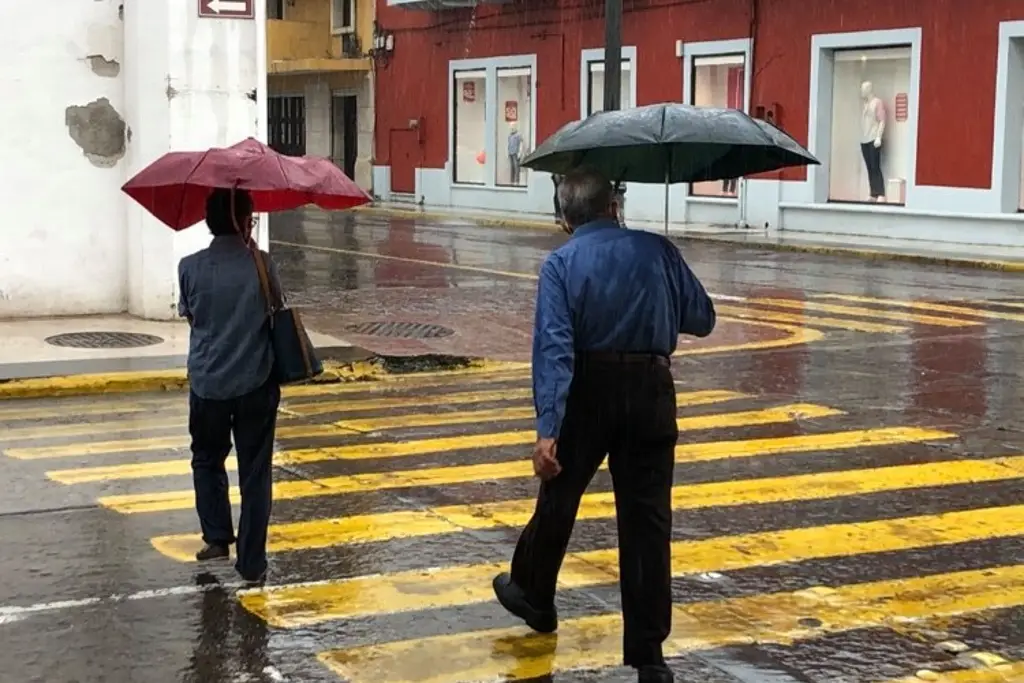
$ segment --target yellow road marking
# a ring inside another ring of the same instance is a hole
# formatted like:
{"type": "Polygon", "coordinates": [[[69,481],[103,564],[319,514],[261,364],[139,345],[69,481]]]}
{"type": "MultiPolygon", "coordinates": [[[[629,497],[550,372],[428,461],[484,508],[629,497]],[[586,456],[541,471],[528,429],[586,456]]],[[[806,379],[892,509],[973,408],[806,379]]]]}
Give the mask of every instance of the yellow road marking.
{"type": "MultiPolygon", "coordinates": [[[[993,460],[941,462],[768,478],[674,486],[672,502],[673,509],[682,510],[833,498],[907,489],[1009,480],[1024,477],[1024,455],[993,460]]],[[[532,498],[482,504],[442,506],[417,510],[332,518],[272,525],[269,530],[268,551],[276,553],[396,539],[495,528],[500,526],[523,527],[529,520],[536,504],[532,498]]],[[[162,554],[182,562],[191,562],[203,543],[198,533],[155,537],[150,541],[162,554]]],[[[599,519],[615,517],[614,493],[604,492],[584,495],[577,519],[599,519]]]]}
{"type": "MultiPolygon", "coordinates": [[[[461,370],[448,371],[448,374],[424,373],[390,376],[375,381],[340,383],[319,383],[289,386],[282,388],[285,407],[289,409],[299,406],[314,406],[319,404],[311,403],[294,404],[290,399],[353,394],[379,394],[396,393],[414,388],[449,387],[455,383],[458,387],[505,382],[519,382],[529,378],[529,364],[509,364],[524,367],[517,370],[504,370],[487,373],[471,368],[469,374],[461,370]]],[[[187,399],[183,393],[172,397],[157,399],[149,399],[74,401],[46,401],[47,407],[39,407],[40,399],[26,399],[25,406],[0,408],[0,422],[23,420],[61,419],[73,416],[119,414],[160,411],[188,412],[187,399]]],[[[349,405],[345,401],[336,405],[349,405]]],[[[389,399],[381,398],[375,400],[384,401],[389,399]]]]}
{"type": "Polygon", "coordinates": [[[339,412],[366,412],[404,407],[427,406],[440,404],[453,405],[530,399],[532,395],[532,388],[516,388],[487,391],[463,392],[408,396],[401,396],[363,400],[327,401],[296,404],[289,404],[288,409],[293,415],[308,416],[339,412]]]}
{"type": "Polygon", "coordinates": [[[535,410],[533,406],[523,406],[525,407],[484,409],[472,411],[462,411],[446,413],[441,412],[349,419],[334,423],[341,427],[363,433],[386,430],[441,425],[455,425],[527,420],[535,418],[535,410]]]}
{"type": "MultiPolygon", "coordinates": [[[[1024,565],[1011,566],[800,591],[677,605],[673,609],[674,630],[664,647],[666,656],[677,656],[690,651],[756,643],[787,644],[832,633],[1017,606],[1024,602],[1024,565]]],[[[507,628],[448,635],[331,651],[319,655],[321,661],[349,683],[450,683],[539,678],[568,668],[596,669],[621,663],[621,615],[609,614],[560,621],[557,634],[536,634],[521,628],[507,628]]]]}
{"type": "Polygon", "coordinates": [[[748,320],[726,316],[719,316],[718,321],[731,321],[747,325],[760,326],[785,331],[790,335],[783,338],[748,342],[718,346],[698,346],[691,348],[684,346],[672,355],[676,356],[701,355],[741,351],[742,350],[759,350],[783,348],[806,344],[822,340],[825,336],[821,331],[806,327],[794,326],[760,320],[748,320]]]}
{"type": "Polygon", "coordinates": [[[497,365],[508,368],[494,371],[484,371],[474,368],[435,372],[411,373],[407,375],[393,375],[381,380],[375,381],[343,383],[317,383],[283,387],[282,394],[286,399],[328,395],[341,395],[355,393],[386,392],[428,387],[451,386],[454,380],[460,385],[481,384],[520,381],[530,378],[530,363],[501,363],[497,365]]]}
{"type": "MultiPolygon", "coordinates": [[[[70,436],[170,428],[187,426],[187,403],[179,398],[172,405],[165,401],[142,402],[119,408],[110,404],[99,406],[65,407],[59,412],[52,410],[27,409],[0,414],[0,422],[16,420],[77,417],[91,415],[127,415],[141,413],[171,414],[175,417],[149,418],[136,418],[120,420],[36,425],[5,428],[0,434],[4,440],[44,437],[70,436]]],[[[399,396],[364,399],[294,403],[289,402],[282,406],[283,418],[338,413],[369,412],[396,408],[430,406],[439,404],[456,405],[529,399],[533,395],[530,387],[487,391],[444,393],[427,395],[399,396]]]]}
{"type": "MultiPolygon", "coordinates": [[[[823,451],[910,443],[955,438],[955,434],[936,430],[908,427],[893,427],[795,436],[688,444],[676,446],[676,462],[686,462],[792,453],[823,451]]],[[[532,476],[532,463],[525,459],[516,461],[427,469],[345,475],[314,480],[275,482],[273,494],[276,501],[366,491],[423,486],[432,486],[532,476]]],[[[194,503],[194,491],[189,490],[106,496],[98,499],[99,504],[125,514],[190,509],[194,503]]],[[[233,503],[239,502],[237,487],[232,487],[230,493],[233,503]]]]}
{"type": "Polygon", "coordinates": [[[827,313],[860,317],[885,319],[908,323],[947,327],[965,327],[981,325],[976,321],[964,320],[874,309],[862,307],[854,307],[828,304],[812,301],[801,301],[771,298],[750,299],[749,303],[801,310],[821,311],[827,313]]]}
{"type": "Polygon", "coordinates": [[[906,331],[907,327],[827,317],[812,316],[797,314],[791,314],[754,308],[728,305],[716,304],[716,311],[722,313],[745,319],[752,319],[795,324],[800,325],[812,325],[842,329],[861,332],[898,334],[906,331]]]}
{"type": "MultiPolygon", "coordinates": [[[[393,442],[361,443],[343,446],[289,450],[275,453],[275,463],[284,466],[335,460],[370,459],[407,456],[438,452],[527,444],[533,442],[536,434],[532,429],[506,432],[477,434],[393,442]]],[[[48,472],[47,476],[60,483],[73,484],[94,481],[188,474],[191,470],[190,460],[168,460],[121,465],[88,467],[48,472]]],[[[767,419],[771,422],[788,422],[796,417],[781,407],[763,411],[718,414],[679,419],[683,429],[708,429],[766,423],[757,421],[767,419]]],[[[714,390],[677,394],[677,401],[679,406],[691,406],[715,403],[749,397],[735,392],[714,390]]],[[[811,416],[824,416],[820,411],[829,409],[814,405],[811,416]]],[[[226,464],[229,470],[236,467],[238,462],[231,458],[226,464]]],[[[13,457],[23,457],[23,453],[14,448],[14,452],[13,457]]]]}
{"type": "Polygon", "coordinates": [[[983,669],[969,669],[945,672],[928,672],[920,676],[911,676],[891,681],[888,683],[1021,683],[1024,679],[1024,662],[1005,662],[987,666],[983,669]]]}
{"type": "Polygon", "coordinates": [[[965,316],[969,319],[977,317],[996,320],[1002,320],[1020,322],[1024,321],[1024,314],[1016,314],[1004,312],[986,310],[986,309],[916,301],[886,299],[837,294],[820,294],[814,298],[835,299],[849,301],[857,303],[875,304],[948,314],[955,316],[965,316]]]}
{"type": "MultiPolygon", "coordinates": [[[[1016,536],[1024,525],[1024,505],[848,524],[836,524],[697,540],[672,543],[672,573],[677,576],[716,571],[730,571],[779,563],[916,549],[984,539],[1016,536]]],[[[332,620],[460,606],[493,600],[490,579],[508,565],[504,562],[444,567],[427,570],[420,569],[294,586],[282,586],[245,594],[241,599],[242,606],[277,628],[297,628],[332,620]]],[[[618,581],[618,548],[567,553],[559,574],[559,585],[562,590],[583,588],[618,581]]]]}

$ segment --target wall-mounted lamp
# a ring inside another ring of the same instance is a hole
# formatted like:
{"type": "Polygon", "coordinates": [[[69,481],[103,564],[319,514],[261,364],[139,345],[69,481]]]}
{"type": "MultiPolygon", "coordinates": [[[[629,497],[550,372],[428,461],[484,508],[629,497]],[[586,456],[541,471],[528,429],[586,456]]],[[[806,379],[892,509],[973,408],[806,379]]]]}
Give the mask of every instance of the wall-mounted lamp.
{"type": "Polygon", "coordinates": [[[393,32],[385,30],[377,21],[374,21],[373,30],[372,48],[369,52],[369,56],[373,59],[375,63],[380,63],[386,65],[394,51],[395,43],[395,36],[393,32]]]}

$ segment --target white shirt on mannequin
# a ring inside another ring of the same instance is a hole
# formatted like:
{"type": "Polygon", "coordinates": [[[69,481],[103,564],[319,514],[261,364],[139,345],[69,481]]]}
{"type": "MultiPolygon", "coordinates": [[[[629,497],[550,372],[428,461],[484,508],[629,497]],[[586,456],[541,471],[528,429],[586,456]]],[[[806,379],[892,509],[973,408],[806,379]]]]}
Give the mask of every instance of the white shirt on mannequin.
{"type": "Polygon", "coordinates": [[[876,147],[880,147],[883,133],[884,134],[886,113],[884,104],[881,99],[874,95],[871,82],[863,82],[861,88],[861,94],[864,101],[861,124],[862,128],[861,144],[874,143],[876,147]]]}

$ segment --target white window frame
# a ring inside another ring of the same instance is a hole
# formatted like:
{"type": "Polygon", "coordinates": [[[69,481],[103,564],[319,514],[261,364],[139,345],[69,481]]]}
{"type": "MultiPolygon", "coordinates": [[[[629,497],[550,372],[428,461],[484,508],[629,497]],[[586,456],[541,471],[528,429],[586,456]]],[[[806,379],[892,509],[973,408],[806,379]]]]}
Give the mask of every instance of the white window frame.
{"type": "Polygon", "coordinates": [[[1000,22],[996,84],[996,96],[993,135],[992,189],[998,202],[998,212],[1016,214],[1020,213],[1021,198],[1022,148],[1024,132],[1024,108],[1017,105],[1024,100],[1024,21],[1000,22]]]}
{"type": "MultiPolygon", "coordinates": [[[[682,56],[682,103],[692,104],[694,95],[693,88],[694,59],[743,55],[744,76],[743,111],[749,113],[750,106],[752,75],[751,55],[752,51],[752,40],[748,38],[684,43],[677,44],[677,55],[682,56]]],[[[680,184],[681,190],[687,198],[696,202],[737,204],[744,193],[746,178],[740,177],[737,183],[737,192],[735,197],[718,197],[692,194],[692,184],[680,184]]]]}
{"type": "Polygon", "coordinates": [[[357,10],[357,0],[331,0],[330,6],[331,22],[331,33],[336,36],[355,32],[356,28],[357,18],[356,14],[357,10]],[[337,22],[341,20],[336,10],[336,6],[339,1],[348,3],[350,9],[351,25],[345,26],[339,26],[337,22]]]}
{"type": "Polygon", "coordinates": [[[537,100],[537,54],[528,54],[490,58],[457,60],[449,60],[448,77],[448,117],[447,172],[449,184],[460,189],[481,189],[514,192],[528,192],[529,183],[525,186],[503,186],[496,183],[495,163],[497,148],[495,132],[498,115],[497,72],[502,69],[519,68],[529,68],[531,73],[530,136],[524,143],[531,152],[536,146],[537,100]],[[461,71],[485,71],[485,156],[485,183],[467,183],[455,181],[455,136],[456,94],[454,90],[455,74],[461,71]]]}
{"type": "MultiPolygon", "coordinates": [[[[588,112],[588,101],[590,92],[590,64],[594,62],[603,62],[605,54],[604,48],[581,49],[580,70],[580,118],[586,118],[592,112],[588,112]]],[[[621,52],[622,61],[628,61],[631,75],[630,84],[631,107],[639,106],[637,100],[637,48],[633,46],[623,46],[621,52]]]]}
{"type": "Polygon", "coordinates": [[[899,29],[813,35],[811,42],[811,65],[808,122],[808,150],[821,162],[820,166],[809,166],[807,171],[810,198],[812,203],[838,207],[843,205],[829,202],[834,68],[834,55],[836,51],[904,46],[909,46],[911,53],[910,82],[908,88],[908,104],[907,127],[912,140],[910,164],[906,170],[905,204],[897,208],[887,203],[875,205],[856,205],[860,209],[891,211],[915,206],[917,157],[918,153],[918,121],[920,106],[921,27],[899,29]]]}

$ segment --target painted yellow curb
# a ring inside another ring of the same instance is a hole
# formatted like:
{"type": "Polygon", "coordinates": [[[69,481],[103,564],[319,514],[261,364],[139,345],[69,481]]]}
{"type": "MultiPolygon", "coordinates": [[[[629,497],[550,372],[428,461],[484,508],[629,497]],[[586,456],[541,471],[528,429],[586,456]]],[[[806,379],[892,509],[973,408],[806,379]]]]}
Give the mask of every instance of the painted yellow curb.
{"type": "MultiPolygon", "coordinates": [[[[189,387],[185,368],[160,370],[102,373],[5,380],[0,380],[0,400],[14,399],[62,397],[101,394],[180,391],[189,387]]],[[[473,360],[466,367],[447,370],[399,373],[389,372],[383,361],[370,360],[347,363],[324,362],[324,373],[310,382],[318,384],[383,381],[400,381],[404,379],[437,376],[454,376],[490,373],[523,371],[529,367],[528,363],[473,360]]]]}
{"type": "MultiPolygon", "coordinates": [[[[858,258],[864,260],[884,260],[1008,272],[1024,272],[1024,261],[1006,261],[976,258],[948,257],[937,255],[918,254],[852,247],[793,243],[783,243],[772,241],[740,241],[720,236],[697,233],[678,235],[678,238],[686,241],[707,242],[750,248],[784,252],[807,253],[858,258]]],[[[463,220],[486,226],[554,230],[559,230],[555,223],[526,219],[495,218],[465,214],[410,210],[387,207],[359,207],[359,211],[389,216],[435,220],[463,220]]]]}

